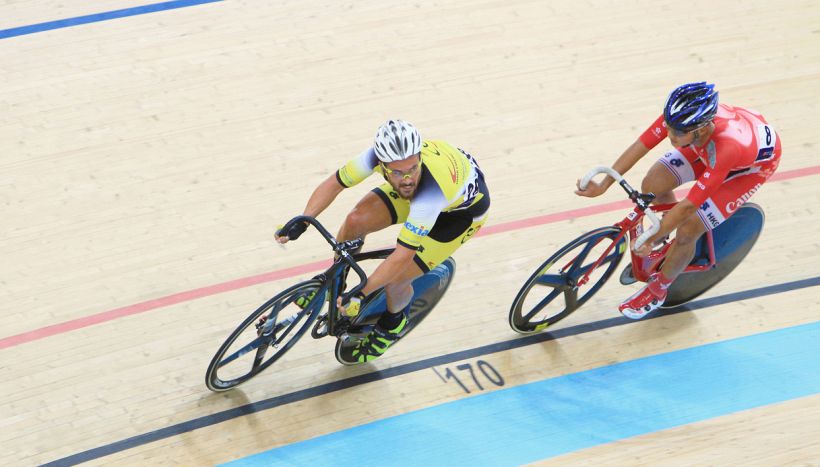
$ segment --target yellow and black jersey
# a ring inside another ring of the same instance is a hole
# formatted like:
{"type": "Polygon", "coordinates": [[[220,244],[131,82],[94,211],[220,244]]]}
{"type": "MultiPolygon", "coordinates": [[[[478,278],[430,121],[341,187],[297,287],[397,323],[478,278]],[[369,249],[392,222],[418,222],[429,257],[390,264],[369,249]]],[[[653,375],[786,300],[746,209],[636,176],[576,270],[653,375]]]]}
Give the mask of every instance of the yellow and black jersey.
{"type": "MultiPolygon", "coordinates": [[[[462,210],[476,218],[482,217],[489,207],[489,199],[483,175],[475,160],[466,152],[443,141],[423,141],[421,153],[421,175],[416,193],[410,202],[409,213],[398,238],[399,243],[409,248],[417,249],[423,237],[429,234],[440,213],[462,210]]],[[[376,172],[385,175],[372,147],[370,147],[337,171],[336,176],[339,183],[345,187],[352,187],[376,172]]],[[[391,208],[390,200],[386,201],[391,208]]]]}

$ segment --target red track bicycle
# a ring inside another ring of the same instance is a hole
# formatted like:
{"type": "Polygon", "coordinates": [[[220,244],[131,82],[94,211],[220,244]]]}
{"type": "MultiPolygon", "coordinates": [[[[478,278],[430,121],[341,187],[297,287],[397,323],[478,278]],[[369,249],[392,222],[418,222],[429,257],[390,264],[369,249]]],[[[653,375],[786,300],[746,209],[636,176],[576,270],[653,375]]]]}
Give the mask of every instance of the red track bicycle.
{"type": "MultiPolygon", "coordinates": [[[[514,331],[524,335],[539,332],[569,315],[589,300],[606,282],[616,270],[628,247],[631,255],[631,264],[620,275],[620,282],[625,285],[640,281],[645,281],[662,266],[666,255],[674,240],[667,240],[656,246],[648,256],[640,257],[633,252],[659,230],[660,222],[656,214],[668,211],[675,204],[650,205],[656,196],[651,193],[641,193],[630,186],[619,174],[609,167],[597,167],[582,178],[580,187],[585,187],[594,176],[602,173],[612,176],[626,192],[634,207],[623,219],[613,225],[599,228],[583,234],[560,249],[543,262],[524,284],[514,299],[509,314],[509,324],[514,331]],[[644,229],[644,219],[648,219],[651,223],[644,229]]],[[[727,276],[750,251],[760,234],[766,216],[757,204],[746,203],[716,229],[707,232],[699,239],[693,260],[671,286],[662,308],[671,308],[685,303],[701,295],[727,276]]]]}

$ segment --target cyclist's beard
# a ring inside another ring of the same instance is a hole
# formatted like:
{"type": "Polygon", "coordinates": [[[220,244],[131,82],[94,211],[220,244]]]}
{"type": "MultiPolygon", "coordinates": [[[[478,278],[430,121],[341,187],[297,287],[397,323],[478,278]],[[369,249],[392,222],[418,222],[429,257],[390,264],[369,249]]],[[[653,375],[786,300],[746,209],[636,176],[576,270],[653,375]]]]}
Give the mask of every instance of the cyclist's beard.
{"type": "Polygon", "coordinates": [[[394,188],[401,198],[409,200],[413,198],[417,188],[417,181],[401,181],[398,185],[394,185],[394,188]]]}

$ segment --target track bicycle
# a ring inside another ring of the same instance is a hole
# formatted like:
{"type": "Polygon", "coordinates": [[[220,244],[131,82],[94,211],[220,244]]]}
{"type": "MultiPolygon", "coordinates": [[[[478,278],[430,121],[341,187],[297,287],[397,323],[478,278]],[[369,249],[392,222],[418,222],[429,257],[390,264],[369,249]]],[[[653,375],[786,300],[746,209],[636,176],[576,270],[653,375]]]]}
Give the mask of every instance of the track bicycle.
{"type": "MultiPolygon", "coordinates": [[[[360,313],[354,319],[343,315],[337,307],[337,298],[344,293],[355,294],[366,285],[367,275],[358,263],[363,261],[383,260],[393,252],[394,248],[359,252],[364,242],[360,239],[338,242],[315,218],[297,215],[280,230],[287,231],[297,222],[306,222],[314,226],[332,248],[335,258],[331,266],[324,272],[311,279],[297,283],[271,298],[249,315],[228,337],[216,352],[206,371],[206,387],[215,392],[230,390],[247,381],[277,361],[313,326],[310,335],[316,339],[332,335],[337,339],[335,353],[338,361],[346,365],[359,364],[345,357],[356,344],[368,334],[387,307],[384,288],[369,295],[362,305],[360,313]],[[352,269],[360,282],[349,290],[345,291],[348,274],[352,269]]],[[[404,310],[408,322],[398,339],[403,338],[429,314],[447,290],[455,272],[455,261],[450,258],[413,281],[414,295],[408,308],[404,310]]]]}
{"type": "MultiPolygon", "coordinates": [[[[565,318],[588,301],[611,278],[629,246],[632,262],[620,275],[620,282],[625,285],[639,281],[644,282],[662,267],[666,255],[674,241],[666,239],[644,258],[633,252],[660,229],[660,222],[656,214],[670,210],[675,203],[650,206],[655,197],[653,193],[641,193],[630,186],[622,176],[611,168],[602,166],[592,170],[581,179],[580,187],[584,189],[593,177],[602,173],[613,177],[624,190],[635,207],[619,222],[587,232],[561,248],[540,265],[524,284],[513,301],[509,314],[509,324],[514,331],[525,335],[539,332],[565,318]],[[643,219],[649,219],[650,225],[644,230],[643,219]]],[[[671,285],[662,308],[671,308],[685,303],[703,294],[727,276],[747,255],[755,243],[763,227],[765,216],[760,206],[747,202],[728,219],[713,230],[709,230],[698,240],[694,257],[684,271],[671,285]]]]}

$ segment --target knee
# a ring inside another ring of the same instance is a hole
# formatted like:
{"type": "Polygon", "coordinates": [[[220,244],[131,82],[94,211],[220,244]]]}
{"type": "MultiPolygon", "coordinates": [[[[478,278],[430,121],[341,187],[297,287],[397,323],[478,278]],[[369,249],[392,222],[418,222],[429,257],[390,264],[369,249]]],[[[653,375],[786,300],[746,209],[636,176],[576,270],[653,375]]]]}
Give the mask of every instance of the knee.
{"type": "Polygon", "coordinates": [[[345,229],[349,232],[355,233],[354,237],[362,236],[365,232],[367,216],[363,211],[357,207],[352,210],[347,216],[344,223],[345,229]]]}
{"type": "Polygon", "coordinates": [[[641,185],[641,193],[654,193],[658,199],[671,192],[674,187],[667,186],[667,184],[651,171],[643,178],[641,185]]]}
{"type": "MultiPolygon", "coordinates": [[[[664,165],[656,162],[648,171],[641,184],[641,191],[644,193],[652,192],[660,197],[671,193],[673,189],[677,186],[677,182],[675,178],[664,165]]],[[[663,202],[674,202],[674,200],[670,201],[667,200],[663,202]]]]}
{"type": "Polygon", "coordinates": [[[643,193],[656,192],[655,188],[656,186],[653,181],[649,173],[643,179],[641,185],[641,192],[643,193]]]}

